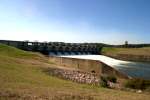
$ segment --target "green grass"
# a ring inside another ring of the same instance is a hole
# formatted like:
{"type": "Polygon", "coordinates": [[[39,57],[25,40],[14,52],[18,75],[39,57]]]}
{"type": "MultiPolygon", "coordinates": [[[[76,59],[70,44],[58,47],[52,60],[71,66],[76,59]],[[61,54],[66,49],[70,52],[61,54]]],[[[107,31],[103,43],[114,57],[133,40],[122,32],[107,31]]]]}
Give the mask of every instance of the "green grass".
{"type": "Polygon", "coordinates": [[[48,59],[41,54],[37,53],[30,52],[15,48],[16,47],[9,46],[2,44],[0,44],[0,56],[2,57],[3,56],[11,58],[10,57],[21,59],[23,59],[28,60],[26,59],[30,60],[29,59],[33,60],[37,60],[45,62],[48,62],[48,59]]]}
{"type": "Polygon", "coordinates": [[[23,51],[15,48],[0,44],[0,100],[5,100],[16,99],[14,100],[21,99],[25,99],[29,100],[40,99],[40,98],[45,99],[55,98],[55,100],[78,100],[82,99],[89,100],[118,100],[129,100],[127,99],[134,100],[149,100],[150,97],[149,94],[144,93],[140,94],[129,92],[117,90],[107,89],[95,86],[88,85],[75,83],[70,81],[64,80],[54,77],[50,76],[43,71],[44,70],[49,66],[44,66],[45,64],[51,66],[53,66],[51,64],[40,59],[49,59],[39,54],[30,52],[23,51]]]}
{"type": "Polygon", "coordinates": [[[102,54],[111,54],[109,55],[113,54],[111,55],[120,54],[125,54],[138,55],[149,55],[150,57],[149,51],[150,53],[150,47],[136,48],[122,48],[108,47],[103,47],[102,50],[102,54]]]}
{"type": "Polygon", "coordinates": [[[104,53],[111,52],[111,53],[119,51],[118,50],[118,48],[107,47],[103,47],[101,52],[104,53]]]}
{"type": "Polygon", "coordinates": [[[35,54],[30,52],[30,53],[16,48],[15,47],[11,47],[3,44],[0,44],[0,55],[9,56],[23,58],[27,58],[34,57],[37,55],[35,54]]]}

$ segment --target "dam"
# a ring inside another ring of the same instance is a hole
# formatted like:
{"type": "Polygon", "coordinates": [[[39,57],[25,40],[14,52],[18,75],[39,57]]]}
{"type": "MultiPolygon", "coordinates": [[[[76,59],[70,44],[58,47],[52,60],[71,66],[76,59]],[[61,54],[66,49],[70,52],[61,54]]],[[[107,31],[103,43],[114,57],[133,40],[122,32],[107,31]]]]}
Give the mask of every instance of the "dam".
{"type": "Polygon", "coordinates": [[[100,68],[100,64],[104,65],[104,72],[107,72],[105,73],[109,74],[109,70],[107,70],[105,71],[105,67],[113,71],[110,73],[116,73],[120,72],[124,74],[123,75],[119,74],[122,76],[126,75],[130,77],[142,78],[150,80],[150,64],[148,63],[133,62],[129,61],[125,61],[119,60],[102,55],[99,55],[102,47],[100,47],[93,43],[73,43],[55,42],[38,42],[20,41],[1,40],[0,39],[0,43],[15,47],[23,50],[36,52],[40,52],[49,56],[54,56],[49,58],[57,58],[58,63],[62,63],[62,57],[65,58],[69,58],[64,60],[64,64],[65,66],[69,66],[68,65],[76,67],[76,68],[81,67],[81,69],[86,70],[90,72],[94,72],[101,73],[99,72],[100,68]],[[94,70],[90,70],[93,68],[82,68],[85,67],[95,67],[95,69],[94,70]],[[76,60],[81,58],[81,62],[80,60],[76,60]],[[91,61],[86,61],[86,60],[90,60],[91,61]],[[76,59],[75,61],[72,60],[76,59]],[[109,68],[112,67],[113,69],[109,68]],[[100,62],[102,63],[99,63],[100,62]],[[117,71],[119,72],[116,72],[117,71]]]}
{"type": "Polygon", "coordinates": [[[15,47],[20,49],[28,51],[39,52],[46,55],[83,55],[88,54],[86,55],[91,54],[100,54],[101,47],[94,43],[72,43],[56,42],[40,42],[34,41],[36,42],[24,41],[20,41],[4,40],[0,40],[0,43],[15,47]]]}
{"type": "Polygon", "coordinates": [[[102,62],[115,69],[124,74],[130,76],[128,77],[139,78],[150,80],[150,65],[149,63],[145,63],[135,62],[125,61],[119,60],[105,56],[101,55],[76,55],[72,56],[72,55],[70,56],[61,56],[59,57],[72,58],[82,59],[89,60],[94,60],[102,62]]]}

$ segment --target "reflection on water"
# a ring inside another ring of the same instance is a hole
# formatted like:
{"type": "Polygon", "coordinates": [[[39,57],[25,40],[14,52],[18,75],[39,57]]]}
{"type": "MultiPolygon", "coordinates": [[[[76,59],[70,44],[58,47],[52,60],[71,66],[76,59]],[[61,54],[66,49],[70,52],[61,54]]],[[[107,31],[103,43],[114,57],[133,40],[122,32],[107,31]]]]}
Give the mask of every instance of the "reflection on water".
{"type": "Polygon", "coordinates": [[[136,77],[140,78],[149,79],[150,81],[150,65],[149,63],[145,63],[135,62],[125,61],[119,60],[105,56],[101,55],[69,55],[67,56],[61,56],[64,57],[76,58],[83,59],[87,59],[98,60],[105,63],[106,64],[120,71],[121,72],[122,72],[132,77],[136,77]]]}

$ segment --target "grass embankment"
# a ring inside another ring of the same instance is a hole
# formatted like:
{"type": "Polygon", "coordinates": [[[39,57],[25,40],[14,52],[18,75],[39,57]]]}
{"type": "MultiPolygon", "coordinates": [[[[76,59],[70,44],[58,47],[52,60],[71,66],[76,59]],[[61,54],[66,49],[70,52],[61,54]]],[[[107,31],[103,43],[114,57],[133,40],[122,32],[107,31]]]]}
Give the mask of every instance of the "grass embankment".
{"type": "Polygon", "coordinates": [[[43,72],[43,69],[48,68],[46,67],[52,66],[46,57],[37,53],[28,52],[20,50],[15,48],[0,44],[0,100],[14,100],[21,99],[31,100],[29,99],[37,100],[42,98],[42,100],[46,99],[48,100],[52,98],[53,96],[54,100],[81,100],[79,99],[86,100],[96,100],[94,99],[101,100],[149,100],[150,96],[149,94],[145,93],[140,94],[136,93],[123,91],[108,89],[103,88],[94,86],[80,84],[74,83],[73,82],[60,79],[50,76],[43,72]]]}
{"type": "Polygon", "coordinates": [[[112,57],[117,59],[131,61],[142,62],[146,62],[150,63],[150,52],[149,54],[150,50],[150,47],[136,48],[121,48],[109,47],[105,47],[103,48],[101,53],[104,55],[112,57]]]}
{"type": "Polygon", "coordinates": [[[136,55],[145,55],[150,56],[150,52],[149,54],[150,50],[150,47],[136,48],[122,48],[108,47],[104,47],[102,50],[102,54],[107,54],[114,55],[119,54],[123,54],[136,55]]]}

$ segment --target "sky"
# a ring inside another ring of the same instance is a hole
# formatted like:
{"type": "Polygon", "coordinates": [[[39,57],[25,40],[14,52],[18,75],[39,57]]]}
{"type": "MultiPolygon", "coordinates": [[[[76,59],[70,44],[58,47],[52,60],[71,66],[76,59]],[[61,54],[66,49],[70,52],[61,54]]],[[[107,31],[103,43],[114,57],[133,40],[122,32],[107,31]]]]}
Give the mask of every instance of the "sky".
{"type": "Polygon", "coordinates": [[[125,41],[128,41],[130,43],[150,43],[150,0],[0,0],[0,40],[23,40],[36,41],[67,42],[82,43],[86,42],[91,43],[89,42],[95,43],[93,42],[112,44],[124,44],[125,41]]]}

